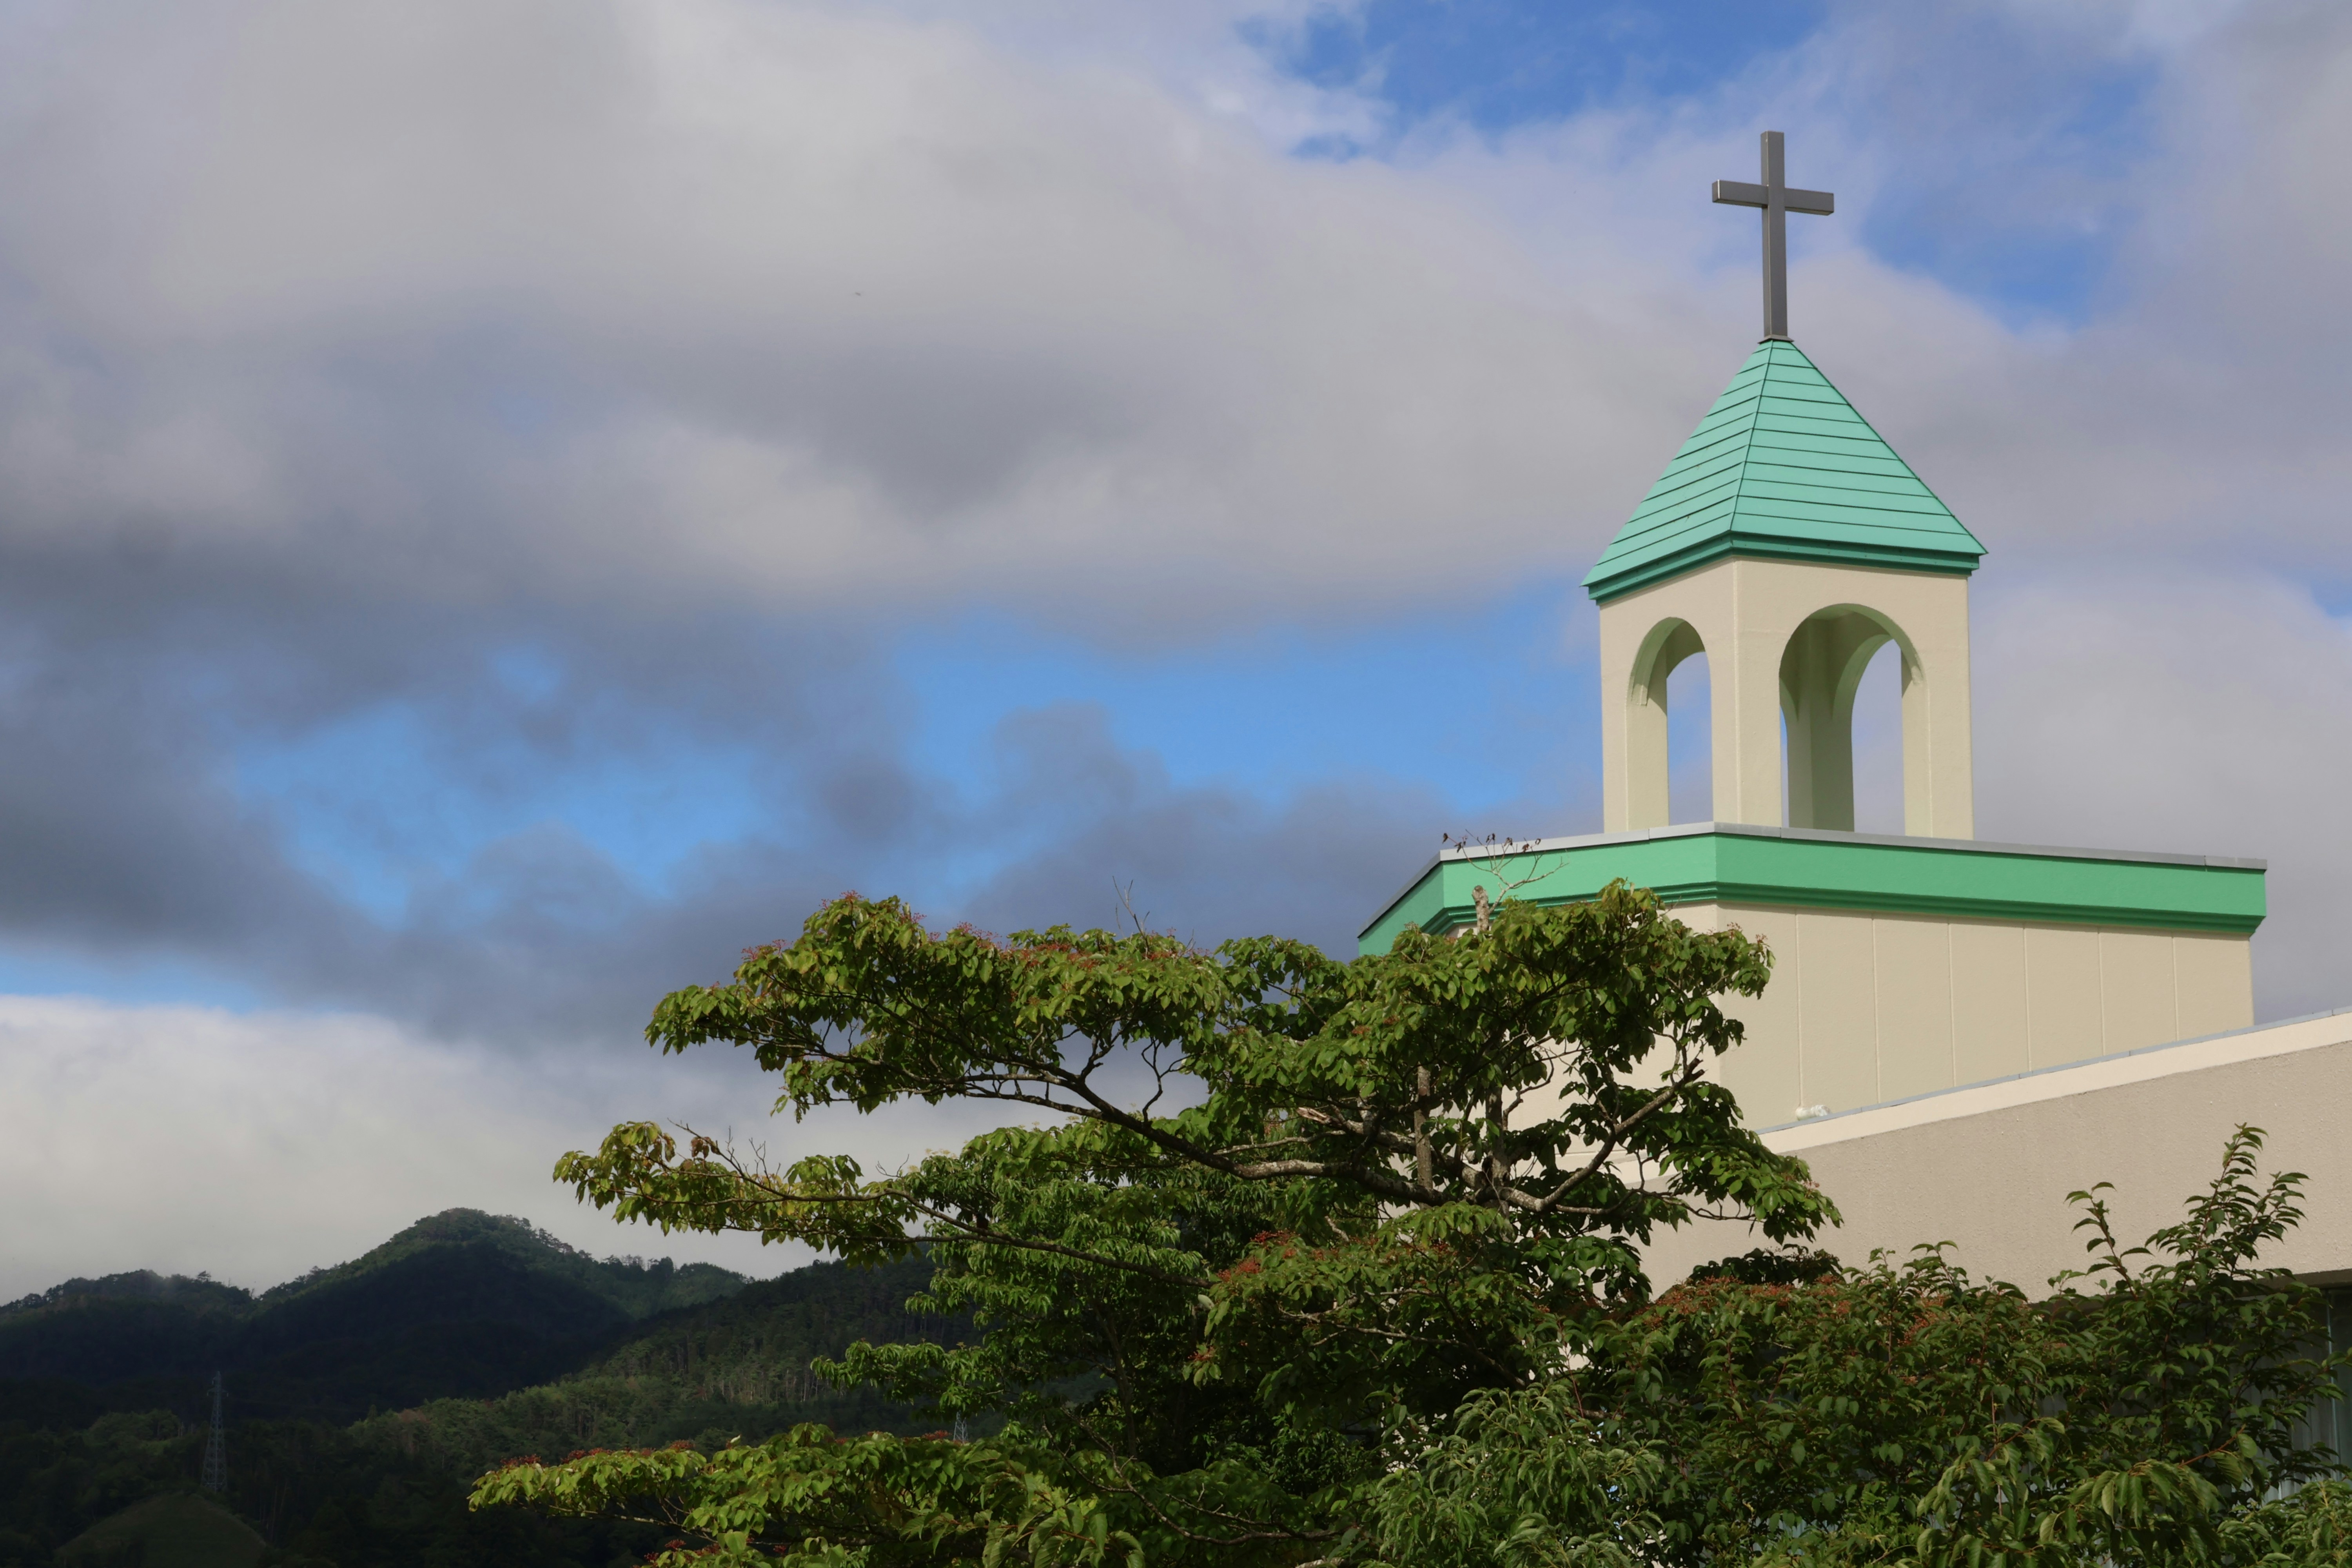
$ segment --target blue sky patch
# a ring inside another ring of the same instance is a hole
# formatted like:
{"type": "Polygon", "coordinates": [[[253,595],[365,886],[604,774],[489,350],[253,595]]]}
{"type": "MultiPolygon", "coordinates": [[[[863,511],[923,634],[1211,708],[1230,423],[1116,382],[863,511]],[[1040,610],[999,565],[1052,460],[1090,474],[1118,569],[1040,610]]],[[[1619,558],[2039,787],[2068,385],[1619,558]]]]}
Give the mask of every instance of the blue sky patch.
{"type": "MultiPolygon", "coordinates": [[[[1759,56],[1792,47],[1817,26],[1824,6],[1811,0],[1704,0],[1671,6],[1617,4],[1529,4],[1503,0],[1373,0],[1359,8],[1324,7],[1293,28],[1259,22],[1244,28],[1244,37],[1286,72],[1322,88],[1357,90],[1384,104],[1397,134],[1433,119],[1450,118],[1493,134],[1532,122],[1554,121],[1621,100],[1678,97],[1704,90],[1745,68],[1759,56]]],[[[1321,151],[1368,152],[1369,148],[1332,145],[1321,151]]]]}

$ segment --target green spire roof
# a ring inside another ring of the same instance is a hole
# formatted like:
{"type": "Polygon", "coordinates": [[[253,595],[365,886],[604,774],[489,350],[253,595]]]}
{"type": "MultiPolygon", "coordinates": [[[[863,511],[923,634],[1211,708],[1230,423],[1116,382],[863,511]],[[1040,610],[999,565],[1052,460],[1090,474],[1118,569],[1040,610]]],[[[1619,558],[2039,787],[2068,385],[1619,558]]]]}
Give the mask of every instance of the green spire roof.
{"type": "Polygon", "coordinates": [[[1583,582],[1595,601],[1601,603],[1727,555],[1829,563],[1967,574],[1978,566],[1984,548],[1790,341],[1767,340],[1757,348],[1583,582]]]}

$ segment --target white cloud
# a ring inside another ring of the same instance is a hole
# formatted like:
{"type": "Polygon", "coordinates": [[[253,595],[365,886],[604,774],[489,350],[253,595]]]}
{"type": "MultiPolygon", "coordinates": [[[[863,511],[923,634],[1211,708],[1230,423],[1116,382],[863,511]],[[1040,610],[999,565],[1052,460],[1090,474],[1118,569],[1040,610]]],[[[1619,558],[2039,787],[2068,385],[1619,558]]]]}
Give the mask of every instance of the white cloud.
{"type": "Polygon", "coordinates": [[[22,197],[1,241],[24,279],[0,479],[25,526],[340,539],[431,595],[450,562],[407,567],[427,538],[538,592],[748,594],[768,603],[820,604],[844,587],[1068,593],[1140,564],[1234,586],[1254,579],[1379,591],[1425,567],[1430,532],[1467,510],[1530,525],[1568,484],[1574,453],[1608,454],[1627,426],[1623,391],[1560,375],[1611,337],[1540,294],[1509,241],[1433,180],[1288,161],[1247,124],[1206,112],[1133,71],[1013,58],[958,27],[803,7],[688,4],[423,5],[362,14],[298,5],[180,8],[128,33],[139,45],[19,94],[6,140],[22,197]]]}
{"type": "MultiPolygon", "coordinates": [[[[2336,429],[2346,174],[2294,151],[2341,143],[2352,29],[2316,9],[2258,7],[2168,52],[2160,8],[2019,35],[2085,69],[2119,61],[2154,72],[2164,143],[2095,183],[2097,202],[2141,220],[2121,241],[2126,289],[2088,329],[2019,331],[1860,247],[1872,202],[1985,101],[2004,55],[1967,53],[1972,31],[1859,13],[1699,100],[1601,111],[1492,144],[1434,130],[1393,164],[1291,159],[1286,132],[1364,111],[1345,97],[1284,84],[1235,39],[1234,7],[1110,11],[1076,26],[1056,4],[1011,8],[979,29],[952,12],[700,0],[415,4],[389,9],[125,2],[83,10],[0,67],[0,257],[18,285],[0,304],[0,499],[18,537],[166,536],[185,546],[261,541],[388,595],[830,606],[854,595],[891,608],[978,595],[1093,624],[1107,634],[1475,591],[1513,563],[1566,566],[1596,551],[1738,360],[1752,311],[1752,224],[1704,202],[1706,180],[1744,170],[1756,122],[1783,122],[1845,210],[1811,230],[1797,291],[1802,339],[2001,552],[2114,546],[2204,554],[2222,525],[2263,546],[2344,563],[2330,509],[2352,470],[2336,429]]],[[[2079,148],[2079,132],[2003,100],[1980,185],[2079,148]]],[[[2027,195],[2091,189],[2062,168],[2027,195]]]]}
{"type": "Polygon", "coordinates": [[[2352,771],[2352,629],[2291,584],[2258,578],[2136,572],[2054,581],[1980,596],[1976,636],[1979,830],[1986,838],[2251,857],[2267,859],[2271,916],[2255,940],[2257,1013],[2271,1019],[2352,1003],[2352,823],[2343,812],[2343,782],[2352,771]]]}
{"type": "Polygon", "coordinates": [[[423,1040],[383,1020],[355,1015],[239,1014],[187,1006],[127,1006],[84,999],[0,996],[0,1295],[3,1300],[68,1279],[144,1268],[215,1277],[256,1289],[358,1255],[423,1215],[457,1205],[523,1216],[590,1252],[709,1259],[760,1276],[806,1261],[806,1251],[616,1225],[548,1180],[555,1157],[569,1148],[592,1147],[616,1121],[655,1119],[764,1141],[777,1156],[809,1148],[852,1149],[873,1168],[958,1142],[986,1122],[918,1107],[852,1127],[845,1117],[796,1127],[765,1118],[773,1089],[747,1060],[720,1054],[614,1065],[605,1052],[520,1059],[423,1040]]]}
{"type": "MultiPolygon", "coordinates": [[[[1102,58],[1026,59],[954,25],[727,0],[583,6],[515,1],[352,13],[295,5],[102,8],[47,48],[15,51],[0,164],[16,193],[0,243],[22,287],[0,324],[0,486],[17,530],[267,540],[362,560],[392,592],[747,596],[772,605],[821,605],[845,588],[920,598],[950,594],[1131,606],[1145,583],[1180,615],[1213,603],[1328,603],[1486,579],[1497,552],[1573,556],[1641,489],[1658,441],[1736,344],[1608,244],[1610,271],[1563,288],[1452,171],[1293,161],[1260,128],[1102,58]]],[[[1542,195],[1560,171],[1503,166],[1501,179],[1542,195]]]]}

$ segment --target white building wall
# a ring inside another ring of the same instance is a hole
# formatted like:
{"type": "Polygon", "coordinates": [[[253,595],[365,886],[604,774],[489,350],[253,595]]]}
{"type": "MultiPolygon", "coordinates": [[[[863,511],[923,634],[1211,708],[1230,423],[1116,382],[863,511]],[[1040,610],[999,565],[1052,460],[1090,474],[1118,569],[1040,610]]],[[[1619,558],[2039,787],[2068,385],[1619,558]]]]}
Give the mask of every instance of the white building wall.
{"type": "MultiPolygon", "coordinates": [[[[1773,1149],[1803,1157],[1845,1221],[1817,1243],[1847,1262],[1864,1262],[1874,1249],[1905,1258],[1920,1242],[1953,1241],[1952,1258],[1972,1271],[2040,1291],[2054,1274],[2087,1261],[2066,1194],[2106,1181],[2120,1236],[2130,1245],[2180,1217],[2183,1203],[2218,1173],[2222,1143],[2241,1123],[2265,1131],[2264,1170],[2305,1172],[2305,1219],[2267,1260],[2323,1284],[2352,1282],[2352,1142],[2345,1127],[2352,1104],[2352,1008],[2343,1012],[2150,1049],[1775,1129],[1763,1135],[1773,1149]]],[[[1653,1283],[1663,1289],[1696,1264],[1764,1245],[1747,1226],[1701,1221],[1665,1237],[1648,1254],[1653,1283]]]]}
{"type": "Polygon", "coordinates": [[[1776,957],[1774,977],[1761,999],[1735,999],[1731,1010],[1748,1027],[1748,1043],[1720,1063],[1719,1079],[1738,1095],[1752,1125],[1769,1128],[1819,1108],[1839,1111],[2252,1025],[2251,948],[2243,936],[1935,919],[1916,916],[1699,903],[1675,907],[1675,915],[1700,930],[1733,925],[1766,942],[1776,957]]]}

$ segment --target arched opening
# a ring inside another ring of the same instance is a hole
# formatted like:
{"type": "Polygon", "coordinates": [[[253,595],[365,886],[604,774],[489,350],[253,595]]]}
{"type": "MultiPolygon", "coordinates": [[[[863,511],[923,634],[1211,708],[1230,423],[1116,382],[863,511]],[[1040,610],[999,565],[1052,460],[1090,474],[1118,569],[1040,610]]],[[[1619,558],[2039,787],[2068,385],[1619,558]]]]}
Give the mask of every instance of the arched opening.
{"type": "Polygon", "coordinates": [[[1679,662],[1667,680],[1668,824],[1708,821],[1714,817],[1712,760],[1712,698],[1708,659],[1703,648],[1679,662]]]}
{"type": "Polygon", "coordinates": [[[1670,618],[1651,628],[1636,653],[1627,693],[1627,796],[1630,827],[1663,826],[1679,821],[1712,818],[1712,703],[1704,646],[1695,627],[1685,621],[1670,618]]]}
{"type": "Polygon", "coordinates": [[[1871,656],[1859,680],[1852,709],[1854,830],[1864,834],[1898,835],[1906,832],[1902,703],[1903,653],[1891,638],[1871,656]]]}
{"type": "Polygon", "coordinates": [[[1899,627],[1880,613],[1850,604],[1821,610],[1800,626],[1784,649],[1780,668],[1786,822],[1792,827],[1857,831],[1856,706],[1882,650],[1893,650],[1873,688],[1863,731],[1870,822],[1862,831],[1905,831],[1901,781],[1900,697],[1895,698],[1895,744],[1885,746],[1885,702],[1874,699],[1890,679],[1907,692],[1918,672],[1916,654],[1899,627]],[[1888,812],[1883,784],[1890,753],[1895,778],[1892,810],[1888,812]]]}

